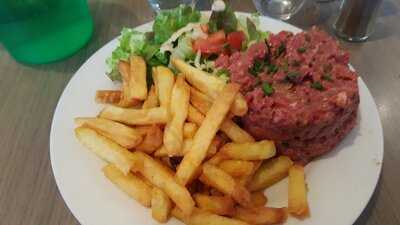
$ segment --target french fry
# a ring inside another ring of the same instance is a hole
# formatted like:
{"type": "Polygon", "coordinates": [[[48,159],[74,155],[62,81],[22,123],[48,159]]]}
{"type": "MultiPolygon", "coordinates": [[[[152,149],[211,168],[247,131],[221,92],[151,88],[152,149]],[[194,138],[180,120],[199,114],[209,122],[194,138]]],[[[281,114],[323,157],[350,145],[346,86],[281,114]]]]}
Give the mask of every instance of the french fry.
{"type": "Polygon", "coordinates": [[[204,186],[208,187],[207,192],[202,193],[205,194],[212,196],[223,196],[225,195],[216,189],[206,185],[204,186]]]}
{"type": "MultiPolygon", "coordinates": [[[[185,77],[188,82],[199,90],[215,100],[218,99],[221,91],[224,87],[226,85],[224,81],[207,73],[192,66],[180,59],[174,58],[170,60],[174,66],[185,75],[185,77]]],[[[233,114],[238,116],[242,116],[246,114],[248,109],[247,102],[241,94],[238,94],[235,99],[232,105],[231,110],[233,114]]]]}
{"type": "Polygon", "coordinates": [[[185,185],[192,179],[195,172],[205,158],[209,147],[215,135],[228,112],[231,105],[235,97],[239,90],[239,86],[236,84],[227,84],[223,90],[220,94],[220,98],[217,99],[213,104],[211,108],[208,112],[203,122],[196,133],[193,139],[193,143],[191,151],[185,155],[182,161],[178,167],[176,174],[176,178],[180,184],[185,185]]]}
{"type": "MultiPolygon", "coordinates": [[[[230,119],[226,118],[222,123],[220,127],[220,130],[226,134],[233,142],[237,143],[241,143],[254,142],[254,138],[230,119]]],[[[204,119],[204,115],[195,107],[191,105],[189,106],[188,115],[188,121],[192,122],[198,125],[199,126],[201,125],[204,119]]]]}
{"type": "Polygon", "coordinates": [[[188,190],[183,186],[177,183],[173,175],[173,171],[164,165],[160,162],[155,160],[151,157],[144,153],[137,151],[132,153],[133,165],[130,169],[134,172],[138,172],[140,173],[155,186],[163,190],[178,207],[183,211],[185,215],[190,215],[192,212],[195,204],[188,190]]]}
{"type": "Polygon", "coordinates": [[[259,225],[266,225],[279,224],[285,222],[287,218],[287,213],[286,208],[278,208],[262,207],[248,208],[238,207],[236,210],[235,216],[234,217],[250,224],[259,225]]]}
{"type": "Polygon", "coordinates": [[[119,71],[121,75],[122,79],[122,95],[117,105],[121,107],[130,107],[138,105],[140,102],[140,100],[135,98],[131,95],[131,89],[132,81],[130,73],[130,67],[129,63],[121,60],[118,65],[119,71]]]}
{"type": "Polygon", "coordinates": [[[194,107],[191,105],[189,105],[188,112],[187,120],[190,122],[197,124],[199,127],[202,124],[205,117],[205,116],[194,107]]]}
{"type": "Polygon", "coordinates": [[[143,139],[141,134],[135,129],[120,123],[105,119],[99,118],[85,118],[81,117],[79,118],[75,118],[75,123],[79,126],[83,126],[88,127],[94,130],[98,133],[110,139],[125,148],[129,149],[134,147],[138,145],[143,139]]]}
{"type": "Polygon", "coordinates": [[[147,97],[147,92],[146,71],[146,64],[143,58],[142,57],[134,55],[130,57],[130,75],[129,86],[130,96],[132,99],[136,99],[145,100],[147,97]]]}
{"type": "Polygon", "coordinates": [[[169,214],[172,207],[172,204],[170,198],[160,189],[156,187],[154,187],[151,193],[151,201],[152,217],[156,220],[161,223],[164,223],[168,221],[169,214]]]}
{"type": "Polygon", "coordinates": [[[174,75],[170,69],[166,67],[162,66],[156,66],[158,67],[153,67],[152,72],[154,83],[155,83],[156,91],[158,94],[160,105],[161,107],[165,108],[169,113],[169,107],[171,103],[171,97],[172,91],[174,84],[174,79],[175,79],[174,75]]]}
{"type": "Polygon", "coordinates": [[[252,162],[241,160],[225,160],[221,162],[220,162],[218,166],[220,168],[233,177],[238,177],[247,176],[251,174],[252,173],[254,164],[252,162]]]}
{"type": "MultiPolygon", "coordinates": [[[[218,148],[221,141],[221,140],[217,135],[212,141],[207,151],[207,157],[209,157],[213,156],[216,152],[218,148]]],[[[191,150],[193,142],[193,139],[185,139],[184,138],[183,143],[182,151],[175,155],[172,156],[183,156],[189,152],[191,150]]],[[[154,151],[154,156],[159,157],[164,157],[168,156],[168,152],[166,148],[163,146],[161,146],[155,153],[154,151]]]]}
{"type": "MultiPolygon", "coordinates": [[[[179,152],[169,157],[176,156],[183,156],[188,152],[190,151],[193,141],[192,139],[185,139],[184,138],[183,143],[182,151],[179,152]]],[[[169,156],[168,151],[163,144],[155,153],[154,151],[154,156],[159,157],[165,157],[169,156]]]]}
{"type": "Polygon", "coordinates": [[[122,171],[123,174],[128,174],[133,163],[132,157],[132,153],[127,150],[109,139],[99,134],[95,131],[89,128],[83,127],[75,128],[75,134],[78,140],[85,146],[93,152],[99,157],[106,161],[115,165],[118,169],[122,171]]]}
{"type": "Polygon", "coordinates": [[[190,99],[190,103],[203,114],[205,114],[208,112],[212,105],[213,101],[213,99],[202,93],[196,89],[192,87],[190,89],[190,93],[191,97],[190,99]]]}
{"type": "Polygon", "coordinates": [[[307,190],[304,171],[304,167],[297,165],[293,165],[289,170],[289,177],[288,200],[288,210],[290,214],[296,217],[300,218],[304,218],[309,216],[309,208],[307,200],[307,190]]]}
{"type": "Polygon", "coordinates": [[[95,100],[97,103],[110,104],[115,104],[119,103],[122,95],[122,92],[119,90],[97,90],[96,93],[95,100]]]}
{"type": "Polygon", "coordinates": [[[212,187],[225,194],[230,196],[237,202],[241,205],[245,206],[245,207],[249,206],[250,202],[250,194],[243,186],[238,183],[227,173],[221,169],[213,165],[207,163],[203,165],[202,174],[199,179],[204,183],[212,187]]]}
{"type": "Polygon", "coordinates": [[[276,153],[276,151],[275,146],[273,141],[269,141],[265,140],[263,141],[248,143],[228,143],[223,146],[220,150],[222,154],[226,156],[227,158],[243,160],[262,160],[267,159],[273,157],[276,153]]]}
{"type": "Polygon", "coordinates": [[[257,160],[259,161],[252,161],[253,165],[253,169],[251,173],[249,175],[245,176],[239,177],[238,182],[242,185],[246,187],[247,187],[248,184],[252,178],[255,173],[261,165],[262,164],[262,160],[257,160]]]}
{"type": "Polygon", "coordinates": [[[120,122],[131,125],[143,125],[160,124],[164,124],[168,122],[170,118],[167,110],[161,107],[145,109],[129,109],[108,105],[101,111],[99,116],[102,118],[108,119],[120,122]]]}
{"type": "Polygon", "coordinates": [[[183,127],[183,136],[185,139],[189,138],[193,138],[198,128],[198,126],[194,123],[190,122],[186,122],[183,127]]]}
{"type": "Polygon", "coordinates": [[[207,153],[206,158],[210,158],[214,156],[217,152],[219,149],[221,145],[223,140],[222,139],[219,135],[216,135],[212,141],[207,151],[207,153]]]}
{"type": "Polygon", "coordinates": [[[225,196],[211,196],[203,194],[193,194],[193,196],[197,206],[201,209],[218,215],[227,216],[231,216],[234,214],[235,210],[234,206],[234,202],[231,197],[225,196]]]}
{"type": "Polygon", "coordinates": [[[192,214],[189,216],[185,215],[181,210],[175,207],[171,212],[172,215],[183,222],[188,225],[249,225],[248,223],[232,218],[222,216],[211,213],[197,208],[194,209],[192,214]]]}
{"type": "Polygon", "coordinates": [[[151,187],[151,191],[153,187],[153,184],[142,175],[143,174],[132,172],[131,170],[132,175],[133,174],[140,179],[149,186],[151,187]]]}
{"type": "Polygon", "coordinates": [[[190,93],[190,89],[189,85],[185,81],[182,75],[177,78],[174,86],[172,92],[171,97],[170,112],[173,118],[167,124],[164,130],[164,137],[163,141],[164,145],[168,152],[170,156],[174,155],[182,151],[183,139],[183,126],[185,122],[188,112],[190,93]]]}
{"type": "Polygon", "coordinates": [[[255,141],[253,137],[248,133],[240,127],[234,122],[230,119],[225,119],[225,120],[221,125],[220,130],[226,134],[233,142],[238,143],[242,143],[253,142],[255,141]]]}
{"type": "Polygon", "coordinates": [[[131,173],[126,174],[126,175],[121,172],[114,164],[109,164],[103,168],[103,172],[106,177],[120,189],[126,193],[141,204],[146,207],[150,207],[152,198],[152,187],[147,184],[140,178],[131,173]]]}
{"type": "Polygon", "coordinates": [[[265,206],[266,202],[267,204],[268,199],[262,191],[251,192],[251,207],[258,207],[265,206]]]}
{"type": "Polygon", "coordinates": [[[207,161],[207,163],[213,165],[217,165],[222,162],[222,161],[226,159],[226,158],[220,151],[218,152],[212,157],[207,161]]]}
{"type": "Polygon", "coordinates": [[[145,109],[154,108],[159,106],[159,102],[158,97],[155,86],[153,85],[152,85],[148,94],[147,98],[143,103],[142,108],[145,109]]]}
{"type": "Polygon", "coordinates": [[[142,142],[138,145],[134,149],[140,151],[150,154],[157,150],[158,149],[162,146],[163,138],[163,133],[160,127],[156,125],[150,125],[146,126],[140,126],[136,127],[136,130],[144,137],[142,142]]]}
{"type": "Polygon", "coordinates": [[[261,166],[256,172],[253,177],[248,186],[249,190],[254,191],[258,190],[262,190],[269,187],[278,182],[287,176],[290,168],[293,164],[289,157],[285,156],[279,156],[279,157],[267,160],[261,166]]]}

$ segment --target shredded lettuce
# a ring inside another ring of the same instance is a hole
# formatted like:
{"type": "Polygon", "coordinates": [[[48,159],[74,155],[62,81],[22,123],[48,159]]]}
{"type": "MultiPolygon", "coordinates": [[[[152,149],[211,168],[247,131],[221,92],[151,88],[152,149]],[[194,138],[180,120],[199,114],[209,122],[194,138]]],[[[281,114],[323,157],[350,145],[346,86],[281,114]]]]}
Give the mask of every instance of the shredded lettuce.
{"type": "MultiPolygon", "coordinates": [[[[118,64],[120,60],[128,60],[131,54],[142,56],[149,66],[168,65],[170,54],[169,52],[160,52],[160,47],[162,43],[169,39],[174,32],[192,22],[198,22],[200,19],[200,12],[193,9],[189,6],[181,5],[179,7],[174,9],[161,11],[156,17],[153,26],[153,31],[151,35],[128,28],[123,28],[121,32],[121,36],[119,39],[119,45],[112,53],[110,57],[106,59],[106,63],[108,66],[107,74],[112,81],[121,80],[121,76],[118,70],[118,64]]],[[[185,58],[190,56],[194,52],[189,52],[190,48],[189,50],[188,40],[182,38],[181,43],[178,43],[178,47],[175,54],[178,54],[185,58]]]]}
{"type": "Polygon", "coordinates": [[[158,44],[164,43],[174,32],[183,27],[189,23],[194,22],[198,22],[200,19],[200,12],[187,5],[181,5],[175,9],[165,10],[161,11],[156,17],[153,25],[154,37],[154,42],[158,44]]]}
{"type": "Polygon", "coordinates": [[[195,56],[195,52],[193,51],[192,44],[192,39],[186,36],[181,36],[178,40],[177,46],[173,49],[171,53],[171,57],[176,57],[184,60],[189,59],[193,59],[195,56]]]}
{"type": "MultiPolygon", "coordinates": [[[[147,64],[149,72],[153,66],[163,65],[173,67],[170,64],[170,57],[177,57],[189,62],[199,68],[212,74],[226,81],[229,81],[229,73],[223,73],[215,68],[214,61],[202,57],[200,53],[196,54],[193,50],[192,45],[193,40],[208,35],[201,30],[199,22],[202,18],[200,12],[187,5],[180,5],[179,7],[169,10],[162,10],[156,17],[153,26],[152,32],[141,32],[128,28],[123,28],[119,40],[119,45],[106,60],[108,68],[107,74],[112,81],[121,80],[121,76],[118,70],[118,64],[120,60],[128,61],[131,55],[138,55],[143,57],[147,64]]],[[[214,32],[222,29],[227,33],[239,30],[243,31],[246,35],[246,43],[243,47],[249,46],[252,43],[263,40],[268,37],[269,33],[259,30],[260,21],[259,14],[253,14],[249,17],[243,16],[236,16],[232,9],[227,5],[223,11],[213,11],[208,21],[203,21],[203,23],[208,23],[210,32],[214,32]]]]}

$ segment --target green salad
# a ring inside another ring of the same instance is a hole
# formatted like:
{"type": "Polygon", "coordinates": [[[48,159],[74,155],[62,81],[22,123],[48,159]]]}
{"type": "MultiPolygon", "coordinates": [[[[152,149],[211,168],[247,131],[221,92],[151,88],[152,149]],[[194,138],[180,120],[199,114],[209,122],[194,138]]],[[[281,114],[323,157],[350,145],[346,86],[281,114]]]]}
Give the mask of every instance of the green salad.
{"type": "Polygon", "coordinates": [[[131,28],[123,28],[119,39],[119,43],[117,47],[106,61],[108,68],[107,74],[112,81],[121,81],[121,75],[118,70],[118,64],[120,60],[128,61],[130,55],[137,55],[143,57],[148,67],[163,65],[174,69],[170,63],[170,58],[174,57],[182,59],[188,62],[194,66],[208,72],[225,80],[229,80],[229,72],[225,70],[219,70],[215,69],[213,60],[219,55],[231,51],[241,51],[246,50],[249,45],[255,42],[265,39],[269,33],[259,30],[259,14],[253,14],[249,17],[245,16],[236,16],[233,10],[227,5],[223,4],[223,7],[212,11],[211,16],[207,16],[187,5],[181,5],[174,9],[161,11],[155,18],[151,32],[143,32],[137,31],[131,28]]]}

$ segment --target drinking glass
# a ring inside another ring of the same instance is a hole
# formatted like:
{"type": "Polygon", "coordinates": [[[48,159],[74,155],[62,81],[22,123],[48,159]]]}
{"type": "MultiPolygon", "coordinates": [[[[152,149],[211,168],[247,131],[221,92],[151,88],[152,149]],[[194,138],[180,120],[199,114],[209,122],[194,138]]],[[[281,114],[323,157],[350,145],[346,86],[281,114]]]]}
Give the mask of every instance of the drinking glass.
{"type": "Polygon", "coordinates": [[[297,13],[302,6],[303,6],[306,0],[253,0],[253,2],[258,12],[262,14],[263,15],[272,17],[277,18],[282,20],[286,20],[290,19],[293,15],[297,13]]]}
{"type": "Polygon", "coordinates": [[[82,47],[89,39],[92,35],[93,25],[86,0],[0,0],[0,41],[13,57],[18,61],[30,64],[36,64],[52,62],[66,57],[72,54],[82,47]]]}

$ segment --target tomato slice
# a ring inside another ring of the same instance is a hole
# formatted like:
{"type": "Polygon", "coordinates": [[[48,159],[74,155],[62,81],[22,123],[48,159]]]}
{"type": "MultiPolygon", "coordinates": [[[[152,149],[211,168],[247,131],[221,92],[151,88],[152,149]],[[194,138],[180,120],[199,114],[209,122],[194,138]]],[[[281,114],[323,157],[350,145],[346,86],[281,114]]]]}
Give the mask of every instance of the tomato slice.
{"type": "Polygon", "coordinates": [[[223,30],[219,30],[221,31],[218,31],[209,35],[207,39],[211,44],[221,44],[225,43],[226,39],[225,36],[225,32],[223,30]]]}
{"type": "Polygon", "coordinates": [[[225,34],[223,30],[219,31],[209,35],[206,39],[202,39],[202,38],[195,40],[193,44],[193,48],[195,52],[199,51],[206,54],[219,53],[223,51],[224,49],[224,45],[226,41],[225,34]]]}
{"type": "Polygon", "coordinates": [[[246,37],[243,31],[234,31],[236,32],[232,32],[227,35],[227,41],[231,48],[233,49],[240,50],[242,46],[242,44],[246,37]]]}

